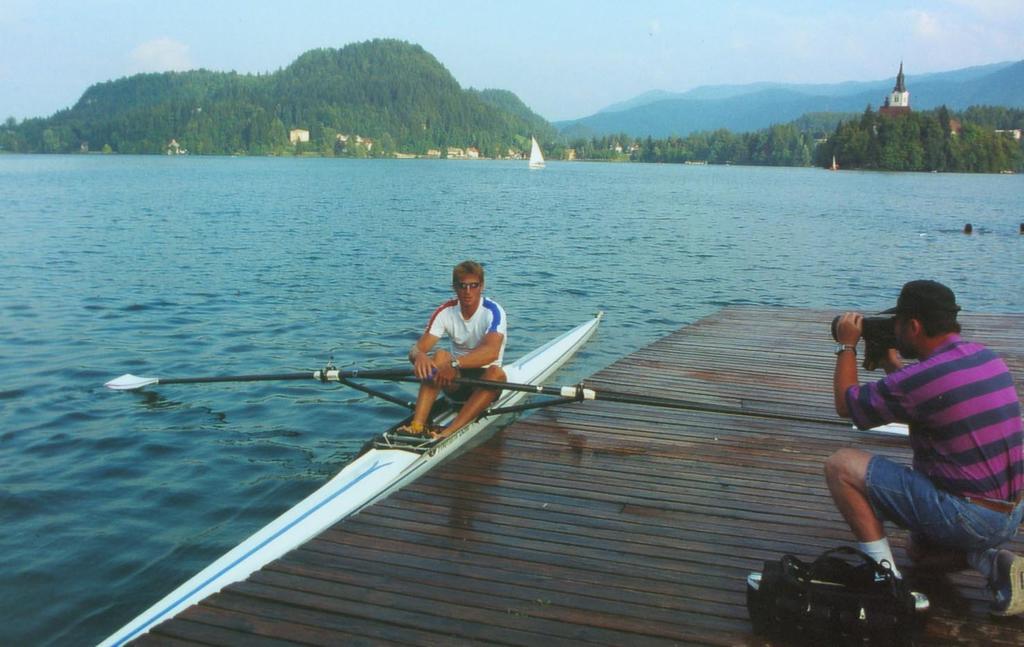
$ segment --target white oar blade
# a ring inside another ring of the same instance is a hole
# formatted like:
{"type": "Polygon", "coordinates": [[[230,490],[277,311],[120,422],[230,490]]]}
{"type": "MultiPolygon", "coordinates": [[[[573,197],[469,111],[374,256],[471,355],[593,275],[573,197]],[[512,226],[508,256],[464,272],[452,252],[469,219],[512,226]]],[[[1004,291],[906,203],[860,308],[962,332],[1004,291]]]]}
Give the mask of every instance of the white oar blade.
{"type": "MultiPolygon", "coordinates": [[[[896,435],[909,436],[909,428],[907,424],[894,422],[868,429],[867,431],[896,435]]],[[[856,429],[856,425],[852,428],[856,429]]]]}
{"type": "Polygon", "coordinates": [[[105,383],[105,387],[115,390],[133,390],[142,388],[159,382],[159,378],[145,377],[141,377],[130,374],[125,374],[121,376],[105,383]]]}

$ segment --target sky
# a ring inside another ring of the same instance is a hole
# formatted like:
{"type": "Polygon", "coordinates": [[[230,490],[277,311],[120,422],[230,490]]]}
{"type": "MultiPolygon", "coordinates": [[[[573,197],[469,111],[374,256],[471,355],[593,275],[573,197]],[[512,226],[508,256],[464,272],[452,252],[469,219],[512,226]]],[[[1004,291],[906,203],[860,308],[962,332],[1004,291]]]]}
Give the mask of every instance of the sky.
{"type": "Polygon", "coordinates": [[[334,48],[375,38],[395,38],[418,44],[438,59],[463,87],[508,89],[549,122],[579,118],[651,90],[682,92],[699,86],[759,82],[830,83],[892,79],[903,61],[909,85],[914,75],[1006,61],[1024,60],[1024,0],[833,0],[699,0],[360,0],[288,0],[0,0],[0,119],[44,117],[71,106],[93,84],[139,73],[199,69],[256,74],[277,71],[311,48],[334,48]]]}

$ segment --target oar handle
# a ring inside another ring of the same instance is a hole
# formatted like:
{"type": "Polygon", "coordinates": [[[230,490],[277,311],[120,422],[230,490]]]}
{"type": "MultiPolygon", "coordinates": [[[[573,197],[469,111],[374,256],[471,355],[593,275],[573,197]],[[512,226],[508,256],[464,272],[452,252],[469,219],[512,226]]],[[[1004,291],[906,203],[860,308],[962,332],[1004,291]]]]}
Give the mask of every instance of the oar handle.
{"type": "Polygon", "coordinates": [[[329,369],[325,371],[317,371],[313,374],[314,378],[326,381],[337,381],[341,378],[350,379],[400,379],[412,375],[412,365],[403,367],[391,368],[363,369],[347,369],[343,370],[329,369]]]}

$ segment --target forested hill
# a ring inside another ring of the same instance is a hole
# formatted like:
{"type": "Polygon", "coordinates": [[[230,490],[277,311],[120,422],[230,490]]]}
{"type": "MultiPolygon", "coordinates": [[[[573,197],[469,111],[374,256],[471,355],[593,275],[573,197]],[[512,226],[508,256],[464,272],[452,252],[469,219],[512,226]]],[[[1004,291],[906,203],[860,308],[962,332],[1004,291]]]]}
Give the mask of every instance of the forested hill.
{"type": "Polygon", "coordinates": [[[484,157],[504,157],[510,149],[527,151],[531,134],[550,142],[557,134],[553,127],[525,106],[512,92],[463,89],[443,65],[419,46],[396,40],[379,39],[334,49],[309,50],[287,67],[271,74],[249,75],[202,70],[139,75],[94,85],[87,90],[75,106],[45,119],[32,119],[0,127],[0,148],[20,152],[68,152],[108,150],[125,153],[164,153],[172,139],[183,149],[195,154],[282,154],[313,152],[327,154],[388,155],[398,152],[423,154],[432,149],[476,147],[484,157]],[[309,131],[309,142],[292,143],[288,134],[295,129],[309,131]]]}

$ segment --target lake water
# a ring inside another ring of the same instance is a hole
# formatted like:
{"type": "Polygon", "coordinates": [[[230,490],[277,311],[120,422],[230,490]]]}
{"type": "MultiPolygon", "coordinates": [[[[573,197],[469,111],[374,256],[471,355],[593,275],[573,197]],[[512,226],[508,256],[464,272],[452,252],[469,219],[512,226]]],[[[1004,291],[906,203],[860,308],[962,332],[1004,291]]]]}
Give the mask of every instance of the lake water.
{"type": "MultiPolygon", "coordinates": [[[[608,313],[601,332],[558,380],[567,384],[594,373],[618,358],[729,304],[760,304],[877,310],[892,304],[903,281],[933,277],[952,286],[967,311],[1024,312],[1022,176],[864,173],[797,169],[556,163],[533,173],[523,163],[371,160],[0,155],[0,525],[0,645],[93,644],[311,491],[344,465],[368,437],[403,416],[402,410],[341,387],[307,383],[264,383],[155,387],[141,393],[112,393],[101,384],[125,372],[166,377],[313,370],[332,359],[340,366],[398,366],[434,307],[449,296],[450,268],[465,258],[480,259],[487,267],[487,293],[506,308],[511,323],[506,358],[514,358],[603,309],[608,313]],[[974,224],[974,236],[960,234],[965,222],[974,224]]],[[[822,330],[822,353],[832,350],[827,331],[822,330]]]]}

